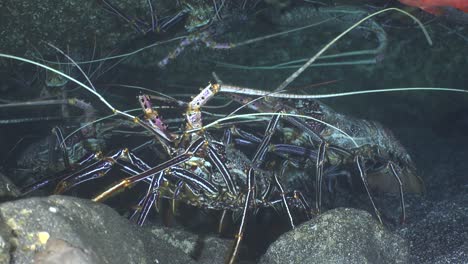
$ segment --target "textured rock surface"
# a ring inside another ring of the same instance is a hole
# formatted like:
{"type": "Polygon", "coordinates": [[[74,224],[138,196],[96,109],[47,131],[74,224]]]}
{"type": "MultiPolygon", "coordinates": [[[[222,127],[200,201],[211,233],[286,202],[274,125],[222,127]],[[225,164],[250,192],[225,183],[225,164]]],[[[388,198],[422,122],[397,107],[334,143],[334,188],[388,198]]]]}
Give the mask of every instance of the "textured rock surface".
{"type": "MultiPolygon", "coordinates": [[[[180,229],[154,226],[143,228],[141,235],[147,239],[148,243],[153,249],[158,248],[173,247],[183,252],[188,256],[189,256],[198,263],[223,263],[230,248],[232,240],[222,239],[212,235],[208,235],[194,234],[180,229]]],[[[167,254],[168,259],[162,259],[162,263],[174,263],[173,260],[178,258],[173,258],[167,254]]]]}
{"type": "Polygon", "coordinates": [[[409,251],[406,242],[401,238],[385,230],[369,213],[353,209],[346,209],[340,208],[329,211],[283,235],[275,242],[270,246],[266,254],[261,258],[261,263],[407,263],[409,251]]]}
{"type": "MultiPolygon", "coordinates": [[[[35,50],[44,40],[66,50],[67,44],[75,54],[86,51],[91,51],[96,39],[101,47],[108,50],[125,40],[138,34],[130,25],[113,14],[106,11],[99,1],[80,1],[70,0],[66,1],[48,0],[33,3],[29,1],[15,1],[8,0],[0,2],[0,15],[2,19],[0,26],[0,45],[2,51],[19,55],[25,54],[27,50],[35,50]]],[[[119,8],[132,15],[143,14],[146,9],[145,1],[118,1],[119,8]]],[[[39,49],[43,55],[47,55],[46,51],[39,49]]]]}
{"type": "Polygon", "coordinates": [[[0,263],[10,263],[10,254],[12,237],[12,233],[9,227],[4,223],[3,218],[0,217],[0,263]]]}
{"type": "MultiPolygon", "coordinates": [[[[0,205],[0,213],[8,227],[12,230],[15,250],[11,252],[11,258],[17,263],[45,263],[152,263],[164,259],[168,260],[167,255],[171,256],[170,263],[190,263],[190,258],[181,251],[169,245],[163,245],[159,247],[148,245],[147,250],[139,235],[141,230],[133,226],[109,207],[86,200],[62,196],[51,196],[44,198],[33,198],[4,203],[0,205]]],[[[8,248],[3,246],[4,251],[8,248]]],[[[169,263],[162,261],[158,263],[169,263]]]]}

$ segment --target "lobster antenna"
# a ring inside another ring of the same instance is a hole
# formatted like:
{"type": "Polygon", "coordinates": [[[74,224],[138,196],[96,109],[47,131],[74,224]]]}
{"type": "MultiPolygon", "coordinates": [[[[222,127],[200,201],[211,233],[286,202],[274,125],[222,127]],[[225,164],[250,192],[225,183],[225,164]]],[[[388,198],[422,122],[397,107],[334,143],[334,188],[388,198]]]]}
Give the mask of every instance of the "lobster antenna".
{"type": "Polygon", "coordinates": [[[62,51],[62,50],[50,43],[47,43],[47,45],[51,47],[60,53],[68,59],[72,64],[78,68],[78,69],[82,74],[90,85],[93,90],[96,91],[96,89],[87,75],[77,63],[67,54],[62,51]]]}
{"type": "Polygon", "coordinates": [[[388,8],[383,10],[376,12],[360,20],[343,32],[336,37],[326,45],[322,49],[306,62],[306,63],[290,76],[272,92],[270,92],[243,105],[236,109],[231,113],[227,116],[230,116],[247,106],[255,102],[271,95],[276,95],[281,93],[285,91],[287,86],[291,83],[303,72],[313,63],[326,51],[335,43],[345,35],[361,24],[369,19],[382,13],[392,11],[396,11],[402,13],[407,16],[411,18],[416,22],[423,32],[429,44],[432,45],[432,41],[427,31],[421,21],[409,13],[397,8],[388,8]]]}
{"type": "MultiPolygon", "coordinates": [[[[164,44],[173,42],[174,41],[186,38],[189,35],[185,35],[177,37],[171,39],[157,42],[154,43],[143,47],[139,49],[127,53],[111,56],[105,57],[100,59],[96,59],[81,61],[77,61],[76,64],[88,64],[110,60],[117,59],[125,59],[126,57],[134,55],[143,51],[150,48],[164,44]]],[[[56,61],[42,60],[45,62],[52,64],[74,64],[70,62],[57,63],[56,61]]]]}
{"type": "Polygon", "coordinates": [[[334,44],[345,35],[364,22],[373,17],[386,12],[392,11],[396,11],[408,16],[414,20],[419,26],[423,32],[427,40],[429,45],[432,45],[432,41],[427,31],[421,21],[420,21],[415,17],[407,12],[397,8],[389,8],[376,12],[362,19],[353,25],[333,39],[311,58],[300,68],[289,77],[273,91],[277,92],[285,90],[288,85],[292,82],[313,63],[326,51],[334,44]]]}
{"type": "Polygon", "coordinates": [[[428,91],[447,92],[451,92],[468,93],[468,90],[459,89],[453,88],[429,87],[411,87],[395,88],[379,89],[367,90],[344,92],[340,93],[320,94],[302,94],[280,93],[272,93],[267,91],[259,90],[248,88],[221,86],[220,92],[249,95],[252,96],[261,96],[255,99],[255,100],[266,97],[278,98],[293,99],[316,99],[331,98],[356,95],[367,94],[383,93],[398,92],[405,91],[403,92],[414,91],[428,91]]]}
{"type": "Polygon", "coordinates": [[[77,84],[85,89],[94,95],[102,102],[115,114],[119,115],[124,116],[133,120],[134,120],[138,119],[136,117],[126,112],[121,111],[117,109],[113,106],[103,97],[97,92],[90,87],[76,79],[60,71],[48,66],[41,63],[30,60],[22,57],[0,53],[0,57],[12,59],[19,61],[25,62],[30,64],[38,66],[55,73],[77,84]]]}

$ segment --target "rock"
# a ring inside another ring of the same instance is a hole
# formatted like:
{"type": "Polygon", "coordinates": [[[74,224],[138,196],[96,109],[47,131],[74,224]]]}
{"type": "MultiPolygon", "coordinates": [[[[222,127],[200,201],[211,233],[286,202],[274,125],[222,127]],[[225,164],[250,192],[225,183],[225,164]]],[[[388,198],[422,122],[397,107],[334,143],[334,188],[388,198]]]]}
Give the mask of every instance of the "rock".
{"type": "MultiPolygon", "coordinates": [[[[53,49],[48,49],[40,42],[45,41],[63,49],[67,50],[67,43],[71,44],[70,48],[74,53],[87,51],[86,54],[91,54],[94,40],[98,38],[100,47],[108,50],[119,45],[123,41],[139,34],[128,23],[116,18],[113,14],[108,12],[97,1],[89,1],[85,2],[73,0],[68,1],[46,0],[33,5],[27,1],[1,1],[0,6],[0,15],[3,19],[0,28],[3,36],[0,41],[4,53],[18,54],[25,54],[29,49],[31,53],[36,48],[41,52],[35,56],[47,56],[54,53],[53,49]]],[[[126,12],[131,8],[142,12],[147,9],[143,2],[123,1],[118,4],[126,12]]]]}
{"type": "Polygon", "coordinates": [[[0,218],[0,264],[6,263],[10,263],[10,253],[11,247],[12,233],[10,229],[5,223],[1,217],[0,218]]]}
{"type": "Polygon", "coordinates": [[[45,250],[40,252],[36,253],[34,259],[34,263],[41,264],[61,264],[68,263],[66,264],[93,263],[98,263],[88,254],[83,250],[79,248],[75,247],[64,240],[51,238],[48,241],[45,246],[45,250]]]}
{"type": "MultiPolygon", "coordinates": [[[[196,261],[196,263],[222,263],[224,262],[230,248],[232,241],[227,239],[223,239],[209,235],[193,234],[193,233],[176,228],[171,228],[155,226],[145,228],[144,234],[149,240],[153,248],[161,248],[169,246],[174,247],[182,251],[196,261]]],[[[175,263],[169,258],[167,262],[163,259],[162,263],[175,263]]]]}
{"type": "Polygon", "coordinates": [[[141,229],[133,226],[108,206],[81,199],[63,196],[51,196],[49,197],[24,199],[11,202],[7,202],[0,205],[0,215],[14,234],[14,249],[11,253],[11,258],[17,263],[68,263],[143,263],[190,263],[190,258],[180,251],[169,245],[157,247],[152,245],[148,245],[149,253],[145,248],[144,243],[140,237],[141,229]],[[166,259],[168,255],[173,258],[169,262],[159,260],[166,259]]]}
{"type": "Polygon", "coordinates": [[[396,235],[390,233],[381,225],[367,212],[354,209],[342,208],[338,208],[327,212],[299,226],[295,229],[283,235],[269,247],[265,255],[261,259],[260,263],[408,263],[409,253],[408,247],[406,241],[396,235]]]}

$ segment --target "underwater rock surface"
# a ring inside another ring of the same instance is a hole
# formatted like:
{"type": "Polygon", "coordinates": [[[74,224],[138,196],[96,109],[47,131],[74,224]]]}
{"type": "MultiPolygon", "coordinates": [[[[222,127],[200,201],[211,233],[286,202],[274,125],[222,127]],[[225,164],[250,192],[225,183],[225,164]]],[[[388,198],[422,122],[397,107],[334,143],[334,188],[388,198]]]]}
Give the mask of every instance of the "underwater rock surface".
{"type": "Polygon", "coordinates": [[[344,208],[338,208],[324,213],[316,218],[305,223],[293,230],[283,235],[271,245],[267,252],[263,257],[260,263],[409,263],[409,250],[406,241],[398,236],[389,232],[381,225],[367,212],[354,209],[344,208]]]}
{"type": "MultiPolygon", "coordinates": [[[[147,250],[152,250],[170,247],[174,247],[178,251],[172,250],[173,252],[179,254],[173,257],[168,256],[171,252],[167,250],[164,254],[165,258],[159,263],[175,263],[175,260],[182,259],[178,250],[186,254],[187,257],[190,256],[189,260],[198,263],[223,263],[230,249],[232,241],[227,239],[220,238],[215,235],[209,235],[195,234],[177,228],[161,227],[156,225],[152,225],[148,227],[144,227],[140,230],[142,239],[144,237],[145,245],[149,245],[147,250]]],[[[188,263],[182,261],[179,263],[188,263]]]]}
{"type": "Polygon", "coordinates": [[[143,242],[137,237],[133,228],[115,212],[109,207],[86,200],[61,196],[52,196],[44,198],[32,198],[3,203],[0,207],[0,215],[11,229],[16,250],[12,251],[11,256],[15,263],[31,263],[35,260],[45,263],[61,257],[63,261],[68,260],[72,263],[149,263],[145,258],[143,242]],[[53,248],[49,243],[56,244],[53,248]]]}
{"type": "Polygon", "coordinates": [[[0,217],[0,263],[10,263],[10,259],[11,241],[12,236],[10,228],[9,228],[3,220],[4,219],[0,217]]]}
{"type": "MultiPolygon", "coordinates": [[[[11,259],[16,263],[153,263],[157,261],[161,263],[190,263],[191,259],[181,251],[167,244],[161,243],[157,247],[153,244],[149,244],[146,249],[143,241],[139,236],[141,232],[109,207],[87,200],[63,196],[52,196],[43,198],[32,198],[3,203],[0,207],[0,215],[6,225],[11,231],[2,232],[1,239],[12,244],[11,259]]],[[[9,245],[1,242],[0,259],[8,259],[9,245]]]]}
{"type": "Polygon", "coordinates": [[[232,241],[211,236],[198,235],[175,228],[169,228],[152,225],[145,227],[139,227],[135,226],[108,206],[83,199],[64,196],[51,196],[39,198],[29,198],[0,204],[0,263],[9,263],[10,259],[15,263],[38,263],[42,264],[63,263],[73,264],[78,263],[100,264],[105,263],[178,263],[184,264],[195,263],[223,263],[232,241]]]}

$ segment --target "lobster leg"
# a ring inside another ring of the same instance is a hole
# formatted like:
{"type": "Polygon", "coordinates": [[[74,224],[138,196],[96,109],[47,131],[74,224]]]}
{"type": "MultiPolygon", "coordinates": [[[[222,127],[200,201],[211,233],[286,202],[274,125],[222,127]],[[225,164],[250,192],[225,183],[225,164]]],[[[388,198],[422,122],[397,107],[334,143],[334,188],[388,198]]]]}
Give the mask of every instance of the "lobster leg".
{"type": "Polygon", "coordinates": [[[268,145],[270,144],[271,138],[274,132],[279,121],[279,115],[276,115],[272,117],[272,118],[269,122],[265,132],[265,134],[259,146],[258,147],[256,152],[253,158],[252,157],[252,162],[254,165],[258,165],[263,162],[266,153],[268,149],[268,145]]]}
{"type": "Polygon", "coordinates": [[[226,218],[227,212],[228,212],[227,210],[223,210],[223,211],[220,218],[218,225],[218,234],[221,234],[223,230],[224,222],[226,218]]]}
{"type": "MultiPolygon", "coordinates": [[[[274,176],[275,182],[278,189],[280,190],[281,194],[282,201],[285,208],[289,217],[290,223],[292,228],[294,229],[295,227],[291,212],[290,213],[289,205],[287,201],[288,198],[293,199],[298,201],[302,207],[308,219],[311,219],[311,209],[302,193],[300,191],[294,190],[295,191],[286,194],[278,178],[275,174],[274,176]]],[[[285,178],[283,176],[289,162],[290,161],[285,161],[282,166],[281,173],[281,178],[285,178]]]]}
{"type": "MultiPolygon", "coordinates": [[[[286,210],[292,229],[296,228],[295,227],[292,215],[291,214],[289,206],[286,198],[286,194],[283,187],[275,173],[274,178],[275,182],[278,189],[279,189],[281,198],[282,198],[283,204],[286,210]]],[[[284,171],[285,170],[282,170],[282,174],[284,171]]]]}
{"type": "Polygon", "coordinates": [[[399,185],[399,189],[401,205],[401,210],[402,210],[400,219],[401,223],[405,223],[406,219],[405,203],[404,198],[403,189],[403,185],[401,180],[400,177],[399,177],[395,167],[396,166],[394,163],[390,162],[389,161],[388,165],[390,168],[393,175],[397,181],[399,185]]]}
{"type": "Polygon", "coordinates": [[[80,184],[86,181],[99,178],[107,174],[112,167],[115,163],[115,160],[111,158],[106,158],[93,164],[76,173],[73,174],[61,180],[57,185],[54,191],[54,194],[61,194],[65,192],[71,188],[80,184]]]}
{"type": "MultiPolygon", "coordinates": [[[[317,152],[303,147],[286,144],[280,144],[270,145],[266,148],[264,147],[270,138],[279,119],[275,120],[271,119],[266,132],[267,136],[262,140],[247,132],[237,129],[235,131],[237,135],[242,137],[244,139],[235,139],[236,143],[243,145],[255,145],[260,143],[255,157],[260,157],[262,151],[266,149],[279,155],[285,155],[292,154],[313,159],[317,159],[317,152]]],[[[282,199],[281,200],[286,209],[292,228],[295,226],[289,208],[287,201],[288,196],[300,201],[303,208],[306,212],[308,218],[310,218],[310,208],[301,192],[295,191],[293,195],[286,194],[279,180],[275,174],[275,183],[278,189],[280,190],[282,199]]],[[[261,200],[265,201],[271,190],[271,185],[269,185],[267,189],[261,195],[261,200]]],[[[283,175],[287,164],[283,164],[281,174],[283,175]]]]}
{"type": "MultiPolygon", "coordinates": [[[[148,167],[142,160],[138,158],[132,153],[127,149],[122,149],[117,151],[111,156],[102,158],[98,161],[84,168],[77,172],[67,176],[61,179],[56,188],[54,193],[58,194],[62,193],[77,185],[78,185],[86,181],[102,177],[107,174],[110,169],[116,164],[122,166],[124,170],[126,170],[135,175],[136,171],[129,167],[118,163],[119,160],[127,160],[134,166],[141,170],[143,170],[148,167]]],[[[95,157],[99,158],[96,154],[95,157]]]]}
{"type": "MultiPolygon", "coordinates": [[[[139,219],[142,215],[147,215],[151,206],[144,206],[147,201],[149,196],[153,194],[152,190],[156,189],[155,188],[155,184],[157,183],[155,174],[149,179],[148,177],[147,181],[149,181],[149,185],[147,193],[141,197],[137,205],[137,208],[128,219],[132,220],[136,215],[139,215],[139,219]],[[145,212],[145,208],[147,208],[147,212],[145,212]]],[[[137,171],[130,167],[122,164],[118,164],[122,166],[123,170],[128,172],[132,175],[136,175],[143,171],[148,170],[146,169],[152,168],[130,151],[127,158],[129,159],[130,163],[137,167],[141,171],[137,171]]]]}
{"type": "Polygon", "coordinates": [[[302,193],[302,192],[294,190],[293,193],[292,198],[299,201],[301,205],[306,213],[307,218],[310,219],[312,218],[311,211],[311,209],[305,198],[302,193]]]}
{"type": "Polygon", "coordinates": [[[139,174],[132,176],[128,177],[113,185],[108,189],[91,200],[95,201],[95,202],[104,200],[114,193],[132,185],[151,176],[169,168],[187,161],[206,143],[203,138],[199,138],[190,145],[185,152],[160,164],[145,171],[139,174]]]}
{"type": "Polygon", "coordinates": [[[372,205],[376,215],[380,223],[383,224],[380,214],[375,204],[371,194],[369,190],[368,185],[365,174],[366,174],[365,171],[362,166],[361,158],[358,154],[355,159],[355,162],[359,171],[360,176],[365,188],[372,205]]]}
{"type": "Polygon", "coordinates": [[[152,177],[152,180],[145,198],[144,199],[142,204],[142,208],[140,214],[138,218],[137,223],[139,226],[142,226],[151,208],[157,200],[159,195],[159,187],[160,187],[163,180],[164,174],[163,170],[157,177],[155,176],[152,177]]]}
{"type": "MultiPolygon", "coordinates": [[[[283,194],[286,199],[286,201],[291,200],[298,202],[304,211],[307,218],[307,219],[311,219],[312,217],[311,211],[311,207],[310,207],[302,193],[302,192],[295,190],[294,191],[283,194]]],[[[278,200],[275,200],[271,201],[267,204],[274,209],[276,208],[273,206],[279,203],[285,204],[284,203],[282,198],[278,200]]]]}
{"type": "Polygon", "coordinates": [[[229,193],[236,195],[238,194],[238,192],[236,188],[231,174],[230,173],[228,169],[221,160],[214,147],[213,147],[209,145],[208,148],[208,157],[210,162],[214,164],[217,169],[221,174],[225,183],[229,193]]]}
{"type": "Polygon", "coordinates": [[[317,152],[314,150],[307,148],[299,146],[288,144],[275,144],[270,146],[270,151],[277,154],[282,155],[294,155],[307,159],[317,159],[317,152]]]}
{"type": "Polygon", "coordinates": [[[319,146],[317,153],[316,166],[316,207],[317,213],[320,213],[321,205],[322,191],[323,171],[325,156],[325,154],[328,144],[324,142],[323,140],[319,146]]]}
{"type": "Polygon", "coordinates": [[[57,141],[56,141],[58,146],[61,150],[63,159],[64,166],[66,169],[70,169],[70,162],[64,139],[63,134],[60,128],[57,126],[52,129],[53,134],[56,136],[57,141]]]}
{"type": "Polygon", "coordinates": [[[232,264],[233,264],[237,256],[241,240],[242,240],[243,236],[243,234],[246,222],[246,217],[249,207],[250,203],[256,198],[254,198],[255,188],[255,177],[253,168],[248,169],[247,181],[248,189],[243,208],[241,222],[237,233],[235,239],[233,249],[231,253],[227,263],[232,264]]]}
{"type": "Polygon", "coordinates": [[[231,133],[242,138],[242,139],[246,140],[250,142],[259,144],[262,140],[262,139],[250,133],[238,128],[234,127],[232,127],[230,131],[231,131],[231,133]]]}
{"type": "MultiPolygon", "coordinates": [[[[137,224],[141,226],[145,221],[150,209],[154,205],[158,198],[159,194],[159,189],[162,183],[166,176],[173,176],[180,179],[177,184],[176,188],[174,192],[174,202],[179,194],[184,183],[193,191],[191,192],[197,192],[201,189],[206,192],[214,195],[218,193],[216,187],[206,180],[186,170],[181,168],[174,167],[167,170],[160,171],[158,176],[153,175],[151,178],[151,182],[148,190],[146,195],[140,201],[137,206],[142,208],[141,209],[137,209],[130,218],[133,218],[138,212],[139,214],[137,224]]],[[[173,211],[175,211],[175,206],[173,203],[173,211]]]]}
{"type": "MultiPolygon", "coordinates": [[[[94,163],[83,169],[78,172],[74,173],[70,175],[64,175],[58,176],[48,177],[32,184],[22,188],[21,193],[24,195],[41,188],[53,182],[60,181],[78,174],[81,172],[82,174],[87,168],[91,168],[93,167],[99,171],[99,165],[100,161],[98,161],[94,163]]],[[[101,155],[101,153],[97,152],[99,153],[92,153],[83,157],[82,159],[77,162],[77,166],[82,166],[89,163],[93,160],[95,160],[100,159],[101,155]]]]}
{"type": "Polygon", "coordinates": [[[151,22],[151,30],[153,33],[156,29],[158,22],[157,15],[154,11],[153,5],[151,0],[148,0],[147,2],[150,10],[151,22]]]}
{"type": "MultiPolygon", "coordinates": [[[[263,204],[267,204],[266,205],[274,210],[276,214],[281,215],[280,213],[275,206],[275,204],[279,203],[283,203],[283,200],[281,199],[272,201],[267,199],[270,195],[272,190],[273,190],[273,184],[269,180],[267,188],[260,194],[260,202],[261,200],[263,204]]],[[[261,208],[259,207],[257,207],[254,212],[254,215],[256,215],[261,208]]]]}
{"type": "Polygon", "coordinates": [[[223,136],[222,141],[225,147],[226,146],[227,146],[231,144],[233,140],[232,137],[232,131],[229,129],[225,129],[223,136]]]}
{"type": "Polygon", "coordinates": [[[133,218],[140,213],[141,209],[146,197],[146,194],[142,196],[139,199],[139,201],[137,205],[135,210],[133,212],[128,218],[131,222],[133,218]]]}
{"type": "Polygon", "coordinates": [[[176,187],[174,191],[173,197],[171,205],[172,212],[175,216],[176,212],[176,200],[179,196],[183,186],[184,186],[184,182],[185,181],[179,180],[176,185],[176,187]]]}
{"type": "MultiPolygon", "coordinates": [[[[235,260],[238,253],[240,243],[242,239],[246,221],[246,215],[250,204],[255,202],[256,193],[255,180],[254,169],[251,167],[248,171],[247,179],[248,191],[245,199],[245,203],[243,209],[241,221],[238,232],[236,236],[233,249],[228,262],[230,264],[234,263],[235,260]]],[[[265,132],[265,135],[261,141],[252,159],[252,163],[255,166],[260,166],[263,161],[269,145],[273,134],[279,121],[279,115],[275,115],[270,121],[265,132]]],[[[274,175],[274,179],[277,187],[280,190],[283,203],[287,211],[288,215],[292,228],[295,228],[292,216],[290,212],[288,203],[287,203],[284,189],[278,179],[276,175],[274,175]]],[[[269,191],[270,190],[266,191],[268,196],[269,191]]]]}
{"type": "MultiPolygon", "coordinates": [[[[268,149],[268,145],[270,144],[271,138],[277,125],[279,121],[279,115],[276,115],[271,118],[265,131],[265,134],[258,147],[253,157],[251,162],[254,167],[260,167],[264,160],[265,155],[268,149]]],[[[257,195],[256,193],[254,189],[253,195],[255,203],[257,195]]]]}

